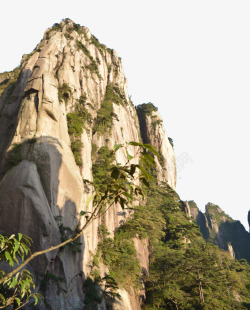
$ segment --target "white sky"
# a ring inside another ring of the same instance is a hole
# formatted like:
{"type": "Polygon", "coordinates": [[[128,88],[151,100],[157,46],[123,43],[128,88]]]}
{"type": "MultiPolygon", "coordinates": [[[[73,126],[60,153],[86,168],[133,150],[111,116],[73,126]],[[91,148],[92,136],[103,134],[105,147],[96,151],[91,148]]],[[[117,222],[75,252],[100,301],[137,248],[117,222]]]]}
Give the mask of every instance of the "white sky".
{"type": "Polygon", "coordinates": [[[0,72],[11,70],[19,64],[23,54],[31,52],[42,37],[47,28],[67,17],[80,24],[88,27],[93,34],[103,43],[117,51],[122,60],[130,91],[134,104],[152,101],[158,108],[163,118],[168,135],[173,138],[178,164],[182,163],[183,153],[191,158],[179,172],[177,190],[182,200],[195,200],[202,211],[208,201],[219,205],[225,212],[235,219],[239,220],[247,227],[247,213],[250,208],[250,145],[249,140],[250,124],[249,120],[250,84],[250,0],[208,0],[184,0],[157,0],[153,1],[141,0],[80,0],[57,0],[47,1],[14,0],[1,2],[0,13],[0,35],[1,39],[0,58],[0,72]]]}

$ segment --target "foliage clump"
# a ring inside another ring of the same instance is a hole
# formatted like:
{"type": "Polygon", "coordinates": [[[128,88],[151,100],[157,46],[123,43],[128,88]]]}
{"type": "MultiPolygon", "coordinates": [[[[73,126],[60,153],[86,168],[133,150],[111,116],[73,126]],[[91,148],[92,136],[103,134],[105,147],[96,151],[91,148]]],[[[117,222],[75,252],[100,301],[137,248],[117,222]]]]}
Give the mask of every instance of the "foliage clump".
{"type": "Polygon", "coordinates": [[[93,181],[95,189],[100,192],[100,191],[105,192],[106,188],[107,190],[107,185],[111,182],[112,178],[111,177],[111,171],[115,157],[115,155],[113,151],[108,148],[108,146],[103,146],[98,150],[95,161],[92,168],[93,170],[93,181]]]}
{"type": "Polygon", "coordinates": [[[99,236],[101,240],[98,245],[98,249],[97,254],[98,258],[109,268],[109,274],[117,283],[121,287],[129,289],[129,287],[140,288],[141,284],[140,280],[141,276],[141,269],[139,261],[137,257],[137,253],[132,239],[127,239],[125,234],[121,231],[118,230],[115,234],[114,239],[109,237],[109,233],[104,225],[101,225],[99,229],[99,236]]]}
{"type": "Polygon", "coordinates": [[[97,283],[90,277],[88,277],[85,281],[83,285],[83,291],[85,296],[84,301],[84,302],[86,309],[93,309],[93,305],[97,305],[96,306],[102,302],[102,297],[100,294],[100,290],[97,283]]]}
{"type": "Polygon", "coordinates": [[[88,57],[91,63],[87,66],[86,67],[89,71],[90,69],[91,74],[96,74],[100,80],[101,78],[101,76],[99,72],[97,63],[91,55],[89,51],[82,42],[81,42],[77,40],[76,42],[78,49],[82,50],[87,57],[88,57]]]}
{"type": "MultiPolygon", "coordinates": [[[[250,296],[246,288],[250,280],[249,273],[249,265],[245,265],[240,269],[241,263],[236,260],[231,259],[228,253],[220,251],[217,247],[205,242],[201,235],[197,226],[187,218],[181,207],[178,195],[166,184],[159,185],[153,180],[147,193],[147,204],[145,207],[151,216],[144,216],[145,212],[135,213],[132,219],[132,227],[136,218],[136,226],[144,233],[143,237],[147,236],[149,240],[151,253],[150,258],[150,263],[149,276],[146,283],[146,301],[143,309],[152,309],[164,307],[166,309],[248,309],[244,305],[250,301],[250,296]],[[235,297],[236,291],[241,297],[241,302],[237,301],[235,297]]],[[[131,226],[128,221],[125,225],[131,226]]]]}
{"type": "Polygon", "coordinates": [[[62,25],[57,23],[55,23],[46,33],[46,40],[49,40],[50,39],[50,35],[53,31],[57,31],[61,32],[62,30],[62,25]]]}
{"type": "Polygon", "coordinates": [[[9,155],[8,159],[9,163],[13,166],[17,165],[21,162],[23,158],[22,157],[22,144],[20,143],[16,143],[16,145],[15,143],[10,151],[9,151],[8,155],[9,155]]]}
{"type": "Polygon", "coordinates": [[[106,48],[104,44],[101,44],[97,38],[93,35],[92,34],[91,41],[90,43],[94,45],[100,52],[102,56],[104,56],[104,52],[106,48]]]}
{"type": "Polygon", "coordinates": [[[0,98],[5,90],[7,91],[7,95],[10,96],[14,90],[14,89],[20,73],[20,68],[18,67],[13,70],[14,71],[0,73],[0,98]]]}
{"type": "MultiPolygon", "coordinates": [[[[41,295],[35,292],[35,283],[32,273],[25,269],[22,270],[9,278],[0,285],[0,309],[18,309],[22,307],[28,303],[33,301],[33,305],[37,305],[38,301],[41,301],[41,295]]],[[[17,264],[24,260],[25,256],[30,252],[31,239],[28,237],[18,233],[18,236],[14,235],[8,236],[9,235],[0,234],[0,262],[7,262],[8,265],[12,267],[17,264]]],[[[1,264],[0,273],[0,280],[6,276],[6,271],[1,267],[5,266],[1,264]]]]}
{"type": "Polygon", "coordinates": [[[81,136],[83,132],[83,129],[87,130],[89,129],[85,126],[86,122],[89,126],[90,125],[92,121],[92,117],[91,115],[86,108],[87,103],[86,102],[87,98],[85,93],[78,99],[76,104],[72,113],[68,113],[67,116],[68,132],[70,136],[71,140],[71,148],[77,165],[80,166],[82,165],[81,154],[82,144],[81,140],[81,136]]]}
{"type": "Polygon", "coordinates": [[[84,34],[84,32],[82,28],[79,24],[73,23],[73,26],[68,28],[69,29],[67,29],[70,34],[72,31],[75,31],[79,34],[84,34]]]}
{"type": "Polygon", "coordinates": [[[157,184],[157,180],[151,180],[149,189],[145,190],[147,205],[137,207],[130,220],[124,223],[115,233],[114,239],[110,238],[106,228],[102,225],[99,232],[100,240],[97,253],[94,259],[94,268],[98,268],[99,262],[103,262],[109,269],[109,273],[116,281],[120,287],[137,287],[143,278],[140,267],[137,263],[137,257],[134,251],[133,238],[147,239],[149,241],[150,259],[149,274],[146,280],[146,298],[143,308],[149,310],[161,308],[168,309],[179,309],[183,310],[190,309],[248,309],[250,302],[249,288],[250,284],[250,267],[245,260],[238,261],[231,258],[228,253],[220,250],[215,246],[204,241],[197,226],[189,220],[183,211],[178,196],[172,188],[166,183],[157,184]]]}
{"type": "Polygon", "coordinates": [[[168,138],[168,139],[172,147],[174,147],[173,139],[169,137],[168,138]]]}
{"type": "Polygon", "coordinates": [[[113,104],[121,105],[128,104],[124,94],[119,88],[117,85],[109,84],[106,89],[106,91],[104,99],[99,110],[98,109],[97,115],[93,129],[93,133],[97,132],[100,133],[110,132],[111,129],[113,125],[113,119],[114,119],[118,120],[117,115],[114,113],[113,104]]]}
{"type": "Polygon", "coordinates": [[[59,102],[63,102],[63,101],[67,104],[72,94],[72,91],[70,87],[67,83],[63,83],[62,86],[59,87],[58,92],[58,98],[59,102]]]}
{"type": "Polygon", "coordinates": [[[143,111],[146,115],[151,116],[153,112],[155,112],[159,109],[155,107],[153,103],[149,102],[150,103],[144,103],[140,105],[137,106],[137,108],[143,111]]]}

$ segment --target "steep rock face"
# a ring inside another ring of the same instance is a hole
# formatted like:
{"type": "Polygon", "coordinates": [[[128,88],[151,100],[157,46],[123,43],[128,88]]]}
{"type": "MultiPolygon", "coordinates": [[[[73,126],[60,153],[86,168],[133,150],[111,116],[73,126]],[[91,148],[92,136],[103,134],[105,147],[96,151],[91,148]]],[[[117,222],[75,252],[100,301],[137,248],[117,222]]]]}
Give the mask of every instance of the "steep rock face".
{"type": "MultiPolygon", "coordinates": [[[[121,61],[116,52],[99,43],[86,27],[80,27],[68,19],[46,31],[43,39],[30,55],[24,55],[19,69],[13,73],[0,76],[1,85],[5,85],[0,101],[0,193],[3,198],[0,204],[1,215],[0,222],[0,229],[8,233],[23,232],[34,240],[33,251],[47,248],[58,243],[69,234],[84,224],[85,219],[79,215],[82,210],[91,212],[93,205],[85,206],[93,190],[93,186],[83,180],[93,181],[92,167],[102,147],[112,148],[114,144],[122,144],[127,141],[140,141],[140,136],[148,136],[147,142],[153,144],[161,153],[162,164],[157,163],[157,172],[159,179],[169,183],[174,188],[176,180],[173,149],[164,133],[163,125],[158,122],[153,135],[149,133],[153,125],[148,115],[145,126],[139,123],[136,111],[129,99],[126,80],[124,76],[121,61]],[[70,132],[71,120],[76,121],[79,108],[87,118],[82,120],[82,125],[76,134],[70,132]],[[81,147],[76,152],[73,146],[76,141],[81,147]]],[[[98,243],[98,226],[103,222],[111,233],[128,218],[129,214],[121,209],[119,205],[115,205],[107,211],[104,217],[93,222],[84,233],[80,240],[80,253],[75,253],[69,246],[62,250],[53,252],[32,262],[32,266],[38,276],[38,280],[42,280],[46,272],[64,280],[60,285],[60,291],[57,295],[58,288],[56,283],[49,280],[45,290],[46,302],[54,309],[80,309],[84,307],[83,281],[89,274],[92,257],[98,243]]],[[[129,293],[121,290],[122,301],[116,304],[116,309],[140,309],[137,293],[129,293]]],[[[137,241],[138,254],[143,268],[147,269],[148,252],[146,246],[137,241]]],[[[121,149],[116,154],[116,161],[125,165],[126,152],[121,149]]],[[[133,147],[129,147],[128,151],[134,158],[134,163],[139,163],[133,147]]],[[[101,307],[105,310],[105,301],[101,307]]],[[[156,113],[157,121],[160,116],[156,113]]]]}
{"type": "Polygon", "coordinates": [[[239,259],[244,258],[250,261],[250,234],[246,231],[244,227],[239,221],[235,221],[223,212],[223,210],[218,206],[212,203],[207,203],[204,215],[198,208],[194,201],[190,201],[188,202],[190,209],[191,215],[195,220],[198,226],[200,226],[200,230],[202,234],[206,241],[212,242],[220,248],[225,250],[229,252],[231,256],[239,259]]]}
{"type": "Polygon", "coordinates": [[[175,157],[173,147],[170,142],[165,132],[162,119],[159,113],[155,107],[150,103],[137,106],[137,110],[142,136],[143,142],[153,145],[159,153],[159,159],[155,155],[156,167],[156,171],[157,179],[161,181],[167,182],[174,190],[176,186],[176,170],[175,157]]]}

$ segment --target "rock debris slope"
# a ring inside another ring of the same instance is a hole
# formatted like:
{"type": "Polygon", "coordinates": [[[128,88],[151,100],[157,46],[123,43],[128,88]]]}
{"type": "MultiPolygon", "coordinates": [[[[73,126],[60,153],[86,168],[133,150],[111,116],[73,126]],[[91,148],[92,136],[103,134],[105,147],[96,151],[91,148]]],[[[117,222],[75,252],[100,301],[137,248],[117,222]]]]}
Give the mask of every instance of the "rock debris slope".
{"type": "MultiPolygon", "coordinates": [[[[99,42],[86,27],[82,27],[67,19],[45,31],[44,37],[31,54],[23,56],[20,67],[9,73],[0,73],[0,208],[1,212],[0,229],[8,233],[22,232],[33,239],[32,251],[43,249],[58,243],[71,232],[84,223],[80,215],[80,211],[91,211],[91,205],[86,209],[86,202],[93,189],[91,183],[94,179],[92,167],[100,151],[111,149],[113,145],[130,141],[142,141],[153,144],[160,153],[160,158],[157,162],[157,174],[160,180],[168,182],[171,187],[175,188],[176,179],[174,151],[165,133],[158,111],[148,112],[143,105],[136,110],[129,98],[126,79],[123,72],[121,60],[114,51],[99,42]]],[[[80,251],[73,252],[68,246],[61,251],[54,251],[35,260],[31,264],[40,285],[46,274],[61,279],[59,293],[57,284],[52,281],[44,289],[47,304],[53,309],[82,309],[84,305],[83,281],[87,278],[90,269],[89,265],[98,243],[97,229],[102,221],[95,221],[85,232],[81,239],[80,251]]],[[[116,205],[105,214],[103,221],[111,234],[129,215],[116,205]]],[[[122,300],[116,304],[115,309],[140,309],[138,300],[133,292],[129,292],[121,291],[122,300]]],[[[117,151],[117,161],[124,165],[126,157],[124,151],[117,151]]],[[[138,252],[143,248],[141,255],[147,256],[147,249],[137,241],[138,252]]],[[[98,309],[106,309],[104,300],[98,309]]],[[[131,155],[138,161],[131,147],[131,155]]],[[[141,257],[142,262],[147,261],[147,257],[141,257]]]]}

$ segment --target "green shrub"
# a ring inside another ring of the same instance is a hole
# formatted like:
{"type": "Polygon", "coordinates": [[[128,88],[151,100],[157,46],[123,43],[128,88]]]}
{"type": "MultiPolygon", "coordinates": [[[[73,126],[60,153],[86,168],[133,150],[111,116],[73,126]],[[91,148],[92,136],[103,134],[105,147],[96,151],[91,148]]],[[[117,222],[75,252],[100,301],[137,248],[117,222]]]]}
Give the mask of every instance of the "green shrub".
{"type": "Polygon", "coordinates": [[[74,37],[72,36],[68,33],[64,33],[65,38],[69,40],[74,40],[74,37]]]}
{"type": "Polygon", "coordinates": [[[29,139],[28,138],[27,143],[31,144],[35,144],[37,142],[37,138],[34,137],[29,139]]]}
{"type": "Polygon", "coordinates": [[[115,113],[113,111],[113,103],[110,101],[104,99],[103,103],[102,103],[100,108],[97,113],[97,116],[94,122],[93,130],[93,134],[95,134],[97,132],[103,134],[108,133],[110,132],[113,125],[113,118],[115,115],[115,113]]]}
{"type": "Polygon", "coordinates": [[[57,23],[56,23],[52,26],[53,27],[49,29],[46,33],[46,40],[49,40],[50,38],[50,36],[51,32],[56,31],[57,31],[61,32],[62,30],[62,25],[57,23]]]}
{"type": "Polygon", "coordinates": [[[162,124],[162,120],[158,119],[158,120],[152,122],[152,126],[154,130],[155,130],[158,125],[162,124]]]}
{"type": "Polygon", "coordinates": [[[77,113],[68,113],[67,116],[68,127],[68,131],[70,135],[74,135],[75,137],[79,137],[82,135],[83,131],[84,121],[81,116],[77,113]]]}
{"type": "Polygon", "coordinates": [[[13,92],[15,88],[20,72],[20,68],[18,67],[13,70],[14,71],[8,72],[0,73],[0,79],[2,76],[3,81],[0,84],[0,99],[5,89],[8,93],[8,96],[10,96],[13,92]]]}
{"type": "Polygon", "coordinates": [[[118,76],[119,70],[118,66],[115,66],[114,70],[115,76],[116,78],[118,76]]]}
{"type": "MultiPolygon", "coordinates": [[[[67,240],[72,237],[75,233],[71,228],[67,227],[66,227],[61,224],[60,226],[59,224],[59,228],[61,235],[61,242],[63,242],[67,240]]],[[[67,245],[70,248],[73,253],[80,253],[81,251],[80,247],[82,243],[81,243],[77,240],[75,240],[71,242],[67,245]]]]}
{"type": "Polygon", "coordinates": [[[81,150],[83,146],[82,142],[79,140],[75,140],[71,142],[71,149],[73,153],[76,163],[78,166],[82,166],[81,151],[81,150]]]}
{"type": "MultiPolygon", "coordinates": [[[[113,150],[109,150],[108,146],[103,146],[98,150],[96,159],[94,163],[92,168],[93,172],[93,181],[95,189],[100,192],[100,191],[104,192],[107,188],[107,185],[110,184],[111,180],[111,168],[113,167],[113,163],[115,158],[113,150]]],[[[93,146],[95,145],[92,145],[92,152],[94,148],[93,146]]]]}
{"type": "Polygon", "coordinates": [[[67,104],[72,94],[72,91],[70,87],[67,83],[63,83],[63,85],[59,87],[58,92],[58,98],[59,102],[63,102],[63,101],[67,104]]]}
{"type": "Polygon", "coordinates": [[[21,147],[22,149],[22,144],[14,144],[14,145],[11,150],[10,149],[8,156],[9,154],[9,156],[8,160],[10,164],[14,166],[14,165],[18,165],[22,160],[23,159],[22,156],[21,147]]]}
{"type": "Polygon", "coordinates": [[[91,115],[86,108],[86,105],[88,105],[88,103],[86,103],[86,95],[84,94],[78,99],[73,112],[67,114],[68,130],[68,131],[70,135],[74,135],[74,137],[80,137],[83,132],[83,128],[88,131],[88,128],[84,126],[86,122],[90,125],[93,119],[91,115]]]}
{"type": "Polygon", "coordinates": [[[168,137],[168,139],[172,147],[174,147],[173,140],[172,138],[168,137]]]}
{"type": "Polygon", "coordinates": [[[80,48],[89,59],[90,59],[91,63],[87,66],[86,67],[89,71],[90,69],[91,74],[93,74],[95,73],[98,77],[100,80],[101,78],[96,61],[94,59],[91,55],[89,51],[82,42],[81,42],[77,40],[76,43],[79,50],[80,48]]]}
{"type": "Polygon", "coordinates": [[[137,257],[137,253],[135,249],[134,244],[132,239],[127,239],[126,235],[122,235],[118,232],[115,233],[114,239],[110,238],[105,226],[101,225],[99,232],[99,236],[101,240],[98,245],[98,250],[97,254],[105,265],[109,268],[109,274],[112,279],[121,287],[129,289],[131,286],[137,289],[141,286],[140,280],[141,276],[141,269],[139,261],[137,257]]]}
{"type": "Polygon", "coordinates": [[[91,40],[91,44],[96,45],[94,46],[98,49],[102,56],[104,56],[104,50],[106,49],[105,45],[101,44],[97,38],[93,35],[92,34],[91,40]]]}
{"type": "Polygon", "coordinates": [[[91,157],[93,161],[96,157],[98,148],[98,146],[96,144],[92,143],[91,157]]]}
{"type": "Polygon", "coordinates": [[[83,132],[83,128],[84,129],[88,131],[89,130],[85,125],[86,121],[89,125],[92,121],[92,117],[91,114],[87,111],[86,106],[86,102],[87,98],[85,93],[78,99],[76,104],[72,113],[68,113],[67,116],[68,132],[71,138],[71,148],[75,158],[77,165],[82,166],[81,154],[81,150],[83,146],[81,142],[81,136],[83,132]]]}
{"type": "Polygon", "coordinates": [[[87,309],[92,309],[92,307],[88,308],[89,305],[93,306],[93,304],[100,304],[102,300],[102,298],[100,294],[100,289],[99,291],[98,286],[89,276],[84,283],[83,286],[83,291],[85,295],[85,297],[84,302],[87,307],[87,309]]]}
{"type": "Polygon", "coordinates": [[[81,26],[78,24],[73,23],[73,26],[67,29],[70,34],[72,31],[75,31],[79,34],[84,34],[84,33],[81,26]]]}
{"type": "Polygon", "coordinates": [[[165,162],[163,154],[159,152],[159,156],[158,159],[161,166],[164,167],[164,160],[165,162]]]}
{"type": "Polygon", "coordinates": [[[117,85],[109,84],[106,89],[106,91],[105,96],[100,108],[97,113],[97,115],[93,129],[93,133],[97,132],[100,133],[110,132],[111,129],[113,125],[113,119],[114,119],[118,120],[117,116],[114,112],[113,107],[113,103],[118,105],[122,105],[127,104],[127,102],[125,96],[121,91],[117,85]]]}
{"type": "Polygon", "coordinates": [[[119,86],[116,84],[109,84],[107,87],[105,96],[107,101],[108,100],[109,100],[118,105],[122,105],[126,104],[127,105],[128,103],[125,96],[124,92],[120,90],[119,86]]]}
{"type": "Polygon", "coordinates": [[[150,103],[144,103],[140,105],[137,106],[138,109],[143,110],[146,115],[152,115],[152,112],[154,112],[158,110],[159,109],[155,107],[153,103],[149,102],[150,103]]]}

